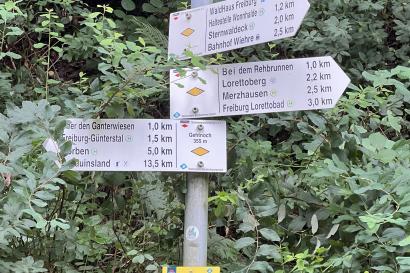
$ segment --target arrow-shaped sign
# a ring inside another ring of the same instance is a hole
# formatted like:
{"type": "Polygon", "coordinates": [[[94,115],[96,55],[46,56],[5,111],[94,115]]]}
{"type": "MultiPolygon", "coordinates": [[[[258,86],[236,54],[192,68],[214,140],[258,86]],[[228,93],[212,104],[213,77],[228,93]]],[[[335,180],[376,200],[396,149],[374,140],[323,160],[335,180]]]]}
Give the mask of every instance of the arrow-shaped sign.
{"type": "Polygon", "coordinates": [[[229,0],[177,13],[170,14],[169,47],[169,54],[181,59],[187,58],[183,51],[188,50],[197,55],[206,55],[244,47],[289,37],[294,36],[299,28],[304,17],[310,6],[307,0],[229,0]]]}
{"type": "Polygon", "coordinates": [[[257,62],[211,66],[204,71],[192,69],[187,71],[187,75],[183,77],[175,70],[171,70],[171,82],[170,86],[171,94],[171,117],[176,119],[183,118],[193,118],[217,116],[225,116],[277,112],[307,110],[333,108],[350,82],[350,80],[337,64],[331,56],[323,57],[257,62]]]}

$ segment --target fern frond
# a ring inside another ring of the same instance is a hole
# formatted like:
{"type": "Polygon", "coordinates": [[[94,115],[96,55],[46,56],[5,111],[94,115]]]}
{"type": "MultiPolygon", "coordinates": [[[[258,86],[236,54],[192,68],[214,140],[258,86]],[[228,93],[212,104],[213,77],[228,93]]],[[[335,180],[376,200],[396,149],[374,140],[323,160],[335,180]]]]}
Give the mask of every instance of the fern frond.
{"type": "Polygon", "coordinates": [[[166,50],[168,45],[168,40],[167,36],[163,34],[160,30],[156,28],[144,20],[144,18],[139,18],[138,17],[134,18],[135,25],[137,25],[136,32],[138,34],[144,39],[146,43],[154,46],[158,48],[161,48],[166,50]]]}

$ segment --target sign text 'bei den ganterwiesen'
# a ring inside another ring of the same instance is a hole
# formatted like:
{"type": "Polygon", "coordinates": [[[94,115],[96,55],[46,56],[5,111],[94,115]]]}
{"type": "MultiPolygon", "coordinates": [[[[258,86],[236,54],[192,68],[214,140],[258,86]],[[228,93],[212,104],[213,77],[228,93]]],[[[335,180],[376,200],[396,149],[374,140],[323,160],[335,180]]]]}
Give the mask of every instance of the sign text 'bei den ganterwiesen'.
{"type": "MultiPolygon", "coordinates": [[[[86,120],[80,119],[70,119],[64,131],[64,139],[72,142],[72,149],[67,159],[74,158],[78,160],[74,170],[81,171],[168,171],[191,172],[226,172],[226,123],[222,121],[180,120],[182,121],[157,119],[90,119],[86,120]]],[[[56,152],[59,150],[54,141],[48,140],[44,145],[47,150],[56,152]]]]}

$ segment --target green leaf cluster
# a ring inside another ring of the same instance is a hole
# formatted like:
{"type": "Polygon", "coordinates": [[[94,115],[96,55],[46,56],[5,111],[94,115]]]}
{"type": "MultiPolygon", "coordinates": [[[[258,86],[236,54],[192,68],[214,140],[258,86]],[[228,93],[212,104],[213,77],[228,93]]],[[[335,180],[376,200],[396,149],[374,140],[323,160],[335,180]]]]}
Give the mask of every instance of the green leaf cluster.
{"type": "Polygon", "coordinates": [[[254,61],[311,56],[332,55],[352,78],[352,83],[335,108],[327,111],[295,112],[226,118],[229,125],[228,138],[229,171],[225,174],[211,175],[210,182],[209,263],[221,266],[223,272],[332,272],[408,272],[410,268],[410,196],[409,192],[410,162],[410,98],[409,37],[410,1],[312,0],[310,10],[297,36],[277,42],[249,47],[207,57],[192,56],[190,61],[167,60],[167,35],[168,13],[188,7],[186,2],[149,0],[137,6],[137,1],[123,0],[112,6],[102,3],[93,7],[84,1],[64,0],[13,1],[5,0],[0,2],[0,272],[160,272],[161,264],[182,264],[183,216],[186,178],[184,174],[73,172],[74,161],[65,162],[72,145],[62,137],[67,118],[169,118],[168,70],[175,67],[183,76],[185,66],[204,67],[208,64],[254,61]],[[46,152],[42,144],[49,138],[56,139],[60,154],[46,152]]]}

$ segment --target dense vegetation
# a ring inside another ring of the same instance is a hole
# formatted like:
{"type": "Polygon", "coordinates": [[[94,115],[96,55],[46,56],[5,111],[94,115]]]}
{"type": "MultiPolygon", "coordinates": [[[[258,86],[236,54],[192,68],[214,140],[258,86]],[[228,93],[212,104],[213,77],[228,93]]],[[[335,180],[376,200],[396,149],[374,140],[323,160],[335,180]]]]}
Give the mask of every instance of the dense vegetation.
{"type": "Polygon", "coordinates": [[[350,76],[353,82],[335,109],[324,111],[296,112],[227,118],[229,125],[229,171],[223,175],[212,175],[210,187],[209,263],[222,266],[224,272],[410,272],[410,63],[410,0],[312,0],[310,11],[296,37],[203,58],[195,57],[189,63],[167,61],[167,19],[170,12],[189,7],[186,2],[154,0],[147,2],[127,0],[99,2],[70,0],[42,0],[32,1],[0,0],[0,272],[159,272],[161,264],[181,264],[185,174],[133,173],[92,173],[71,171],[73,163],[44,150],[41,143],[50,136],[58,139],[62,153],[68,153],[71,144],[62,140],[66,117],[137,118],[169,118],[168,68],[188,66],[327,55],[332,55],[350,76]]]}

